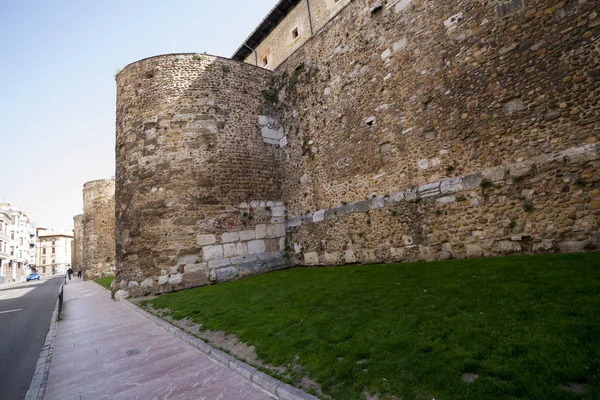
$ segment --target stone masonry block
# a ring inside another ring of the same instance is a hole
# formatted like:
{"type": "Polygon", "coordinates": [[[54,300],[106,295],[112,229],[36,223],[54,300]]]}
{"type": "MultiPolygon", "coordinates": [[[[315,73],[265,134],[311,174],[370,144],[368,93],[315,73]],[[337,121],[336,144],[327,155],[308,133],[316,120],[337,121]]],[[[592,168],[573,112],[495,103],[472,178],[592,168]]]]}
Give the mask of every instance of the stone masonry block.
{"type": "Polygon", "coordinates": [[[239,236],[239,232],[226,232],[222,234],[222,238],[221,239],[222,243],[227,243],[236,242],[240,240],[239,236]]]}
{"type": "Polygon", "coordinates": [[[251,262],[256,261],[258,260],[258,256],[255,254],[251,255],[247,255],[238,257],[231,258],[231,264],[233,265],[237,265],[251,262]]]}
{"type": "Polygon", "coordinates": [[[207,261],[224,258],[223,257],[223,247],[220,245],[214,245],[212,246],[207,246],[203,247],[203,258],[206,262],[207,261]]]}
{"type": "Polygon", "coordinates": [[[353,250],[345,250],[344,253],[344,262],[349,264],[352,263],[356,263],[357,261],[355,254],[353,250]]]}
{"type": "Polygon", "coordinates": [[[460,191],[464,189],[462,185],[462,179],[460,178],[453,178],[442,181],[440,185],[440,189],[442,194],[447,194],[454,193],[460,191]]]}
{"type": "MultiPolygon", "coordinates": [[[[302,217],[298,216],[297,217],[289,218],[286,220],[285,221],[285,226],[288,228],[297,227],[302,225],[302,217]]],[[[266,237],[266,226],[265,229],[265,236],[263,237],[266,237]]]]}
{"type": "Polygon", "coordinates": [[[471,174],[466,176],[462,178],[462,185],[465,191],[466,190],[472,190],[478,188],[483,180],[483,177],[481,173],[477,173],[475,174],[471,174]]]}
{"type": "Polygon", "coordinates": [[[251,254],[263,253],[265,250],[265,244],[264,240],[255,240],[248,242],[248,253],[251,254]]]}
{"type": "Polygon", "coordinates": [[[372,199],[372,203],[371,205],[372,209],[380,209],[385,207],[385,201],[383,196],[376,196],[376,197],[372,199]]]}
{"type": "Polygon", "coordinates": [[[256,234],[255,230],[247,230],[239,232],[239,236],[241,241],[246,241],[253,240],[256,238],[256,234]]]}
{"type": "Polygon", "coordinates": [[[267,237],[267,226],[264,224],[260,224],[256,226],[255,231],[255,238],[258,239],[263,239],[267,237]]]}
{"type": "Polygon", "coordinates": [[[193,264],[187,264],[185,267],[185,272],[194,272],[198,271],[205,270],[208,268],[208,264],[205,262],[201,263],[193,264]]]}
{"type": "Polygon", "coordinates": [[[284,224],[276,224],[275,227],[275,237],[279,238],[284,237],[285,237],[286,233],[285,226],[284,224]]]}
{"type": "Polygon", "coordinates": [[[231,265],[231,260],[228,258],[224,258],[222,259],[209,261],[208,264],[209,269],[213,269],[231,265]]]}
{"type": "Polygon", "coordinates": [[[319,263],[319,256],[317,252],[311,252],[307,253],[304,253],[304,264],[307,265],[318,265],[319,263]]]}
{"type": "Polygon", "coordinates": [[[240,242],[236,243],[236,251],[238,256],[243,256],[248,254],[248,247],[247,242],[240,242]]]}
{"type": "Polygon", "coordinates": [[[257,254],[259,260],[264,261],[265,261],[282,258],[284,254],[280,251],[275,250],[277,251],[270,251],[262,253],[257,254]]]}
{"type": "Polygon", "coordinates": [[[271,211],[271,216],[276,217],[282,217],[286,215],[286,208],[284,207],[273,207],[271,211]]]}
{"type": "Polygon", "coordinates": [[[316,211],[313,215],[313,222],[319,222],[324,220],[325,218],[325,211],[327,210],[318,210],[320,211],[316,211]]]}
{"type": "Polygon", "coordinates": [[[218,282],[224,282],[232,280],[238,275],[238,272],[236,268],[231,266],[226,266],[228,267],[223,267],[213,270],[215,274],[216,280],[218,282]]]}
{"type": "Polygon", "coordinates": [[[371,210],[371,201],[369,200],[366,200],[362,201],[353,203],[354,207],[354,212],[366,212],[371,210]]]}
{"type": "Polygon", "coordinates": [[[202,234],[197,236],[197,241],[198,245],[203,246],[210,245],[216,243],[216,239],[215,235],[207,234],[202,234]]]}
{"type": "Polygon", "coordinates": [[[230,257],[234,257],[239,255],[237,252],[236,243],[225,243],[223,246],[224,256],[229,258],[230,257]]]}
{"type": "Polygon", "coordinates": [[[266,239],[264,240],[265,246],[265,251],[268,252],[278,251],[279,249],[279,240],[276,238],[272,238],[270,239],[266,239]]]}

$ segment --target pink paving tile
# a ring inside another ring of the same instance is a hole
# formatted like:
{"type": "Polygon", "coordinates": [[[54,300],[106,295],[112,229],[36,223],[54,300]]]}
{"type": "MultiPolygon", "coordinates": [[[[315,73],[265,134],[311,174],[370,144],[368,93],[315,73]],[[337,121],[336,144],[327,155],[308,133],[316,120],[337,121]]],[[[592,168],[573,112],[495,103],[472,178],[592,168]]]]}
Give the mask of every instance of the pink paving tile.
{"type": "Polygon", "coordinates": [[[46,391],[45,400],[88,399],[184,399],[265,400],[273,397],[240,376],[174,337],[123,304],[111,300],[108,294],[93,282],[71,281],[65,288],[65,305],[62,319],[59,323],[53,357],[46,391]]]}

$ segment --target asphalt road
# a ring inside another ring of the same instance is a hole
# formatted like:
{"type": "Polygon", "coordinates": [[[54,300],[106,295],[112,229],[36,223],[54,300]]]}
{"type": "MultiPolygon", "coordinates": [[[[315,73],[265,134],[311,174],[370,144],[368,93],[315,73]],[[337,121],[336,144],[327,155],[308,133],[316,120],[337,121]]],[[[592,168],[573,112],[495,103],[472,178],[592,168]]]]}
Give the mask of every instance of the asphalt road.
{"type": "Polygon", "coordinates": [[[12,285],[0,285],[0,400],[21,400],[25,397],[35,370],[36,364],[47,335],[53,311],[55,307],[60,285],[63,281],[63,277],[54,277],[12,285]]]}

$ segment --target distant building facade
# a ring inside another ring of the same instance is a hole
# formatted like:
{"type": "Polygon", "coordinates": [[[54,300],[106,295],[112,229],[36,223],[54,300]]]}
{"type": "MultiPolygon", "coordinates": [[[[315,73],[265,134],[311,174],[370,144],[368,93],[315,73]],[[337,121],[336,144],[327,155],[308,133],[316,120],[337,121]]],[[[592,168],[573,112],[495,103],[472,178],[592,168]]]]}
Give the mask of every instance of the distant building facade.
{"type": "Polygon", "coordinates": [[[72,253],[71,247],[73,236],[63,233],[37,228],[36,265],[37,272],[44,276],[58,274],[64,274],[71,265],[72,253]]]}
{"type": "Polygon", "coordinates": [[[0,249],[0,282],[16,282],[24,280],[27,275],[31,272],[30,265],[31,235],[30,237],[31,225],[28,216],[18,207],[5,203],[0,205],[0,249]]]}

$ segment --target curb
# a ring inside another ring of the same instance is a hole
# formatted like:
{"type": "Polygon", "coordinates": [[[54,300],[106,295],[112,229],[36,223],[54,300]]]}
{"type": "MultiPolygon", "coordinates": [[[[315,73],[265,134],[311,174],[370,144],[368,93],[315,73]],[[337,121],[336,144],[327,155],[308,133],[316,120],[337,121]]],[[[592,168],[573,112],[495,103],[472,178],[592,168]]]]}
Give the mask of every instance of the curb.
{"type": "Polygon", "coordinates": [[[154,315],[140,308],[128,300],[124,299],[121,302],[151,321],[163,329],[190,346],[198,350],[213,360],[223,365],[247,380],[253,383],[270,394],[281,400],[318,400],[318,398],[288,384],[282,382],[233,357],[228,354],[209,345],[200,339],[189,334],[154,315]]]}
{"type": "MultiPolygon", "coordinates": [[[[55,308],[52,315],[51,322],[44,345],[41,351],[37,362],[35,371],[29,388],[25,396],[25,400],[42,400],[44,397],[55,343],[58,325],[59,309],[59,300],[57,299],[55,308]]],[[[59,292],[64,289],[62,283],[59,292]]]]}

